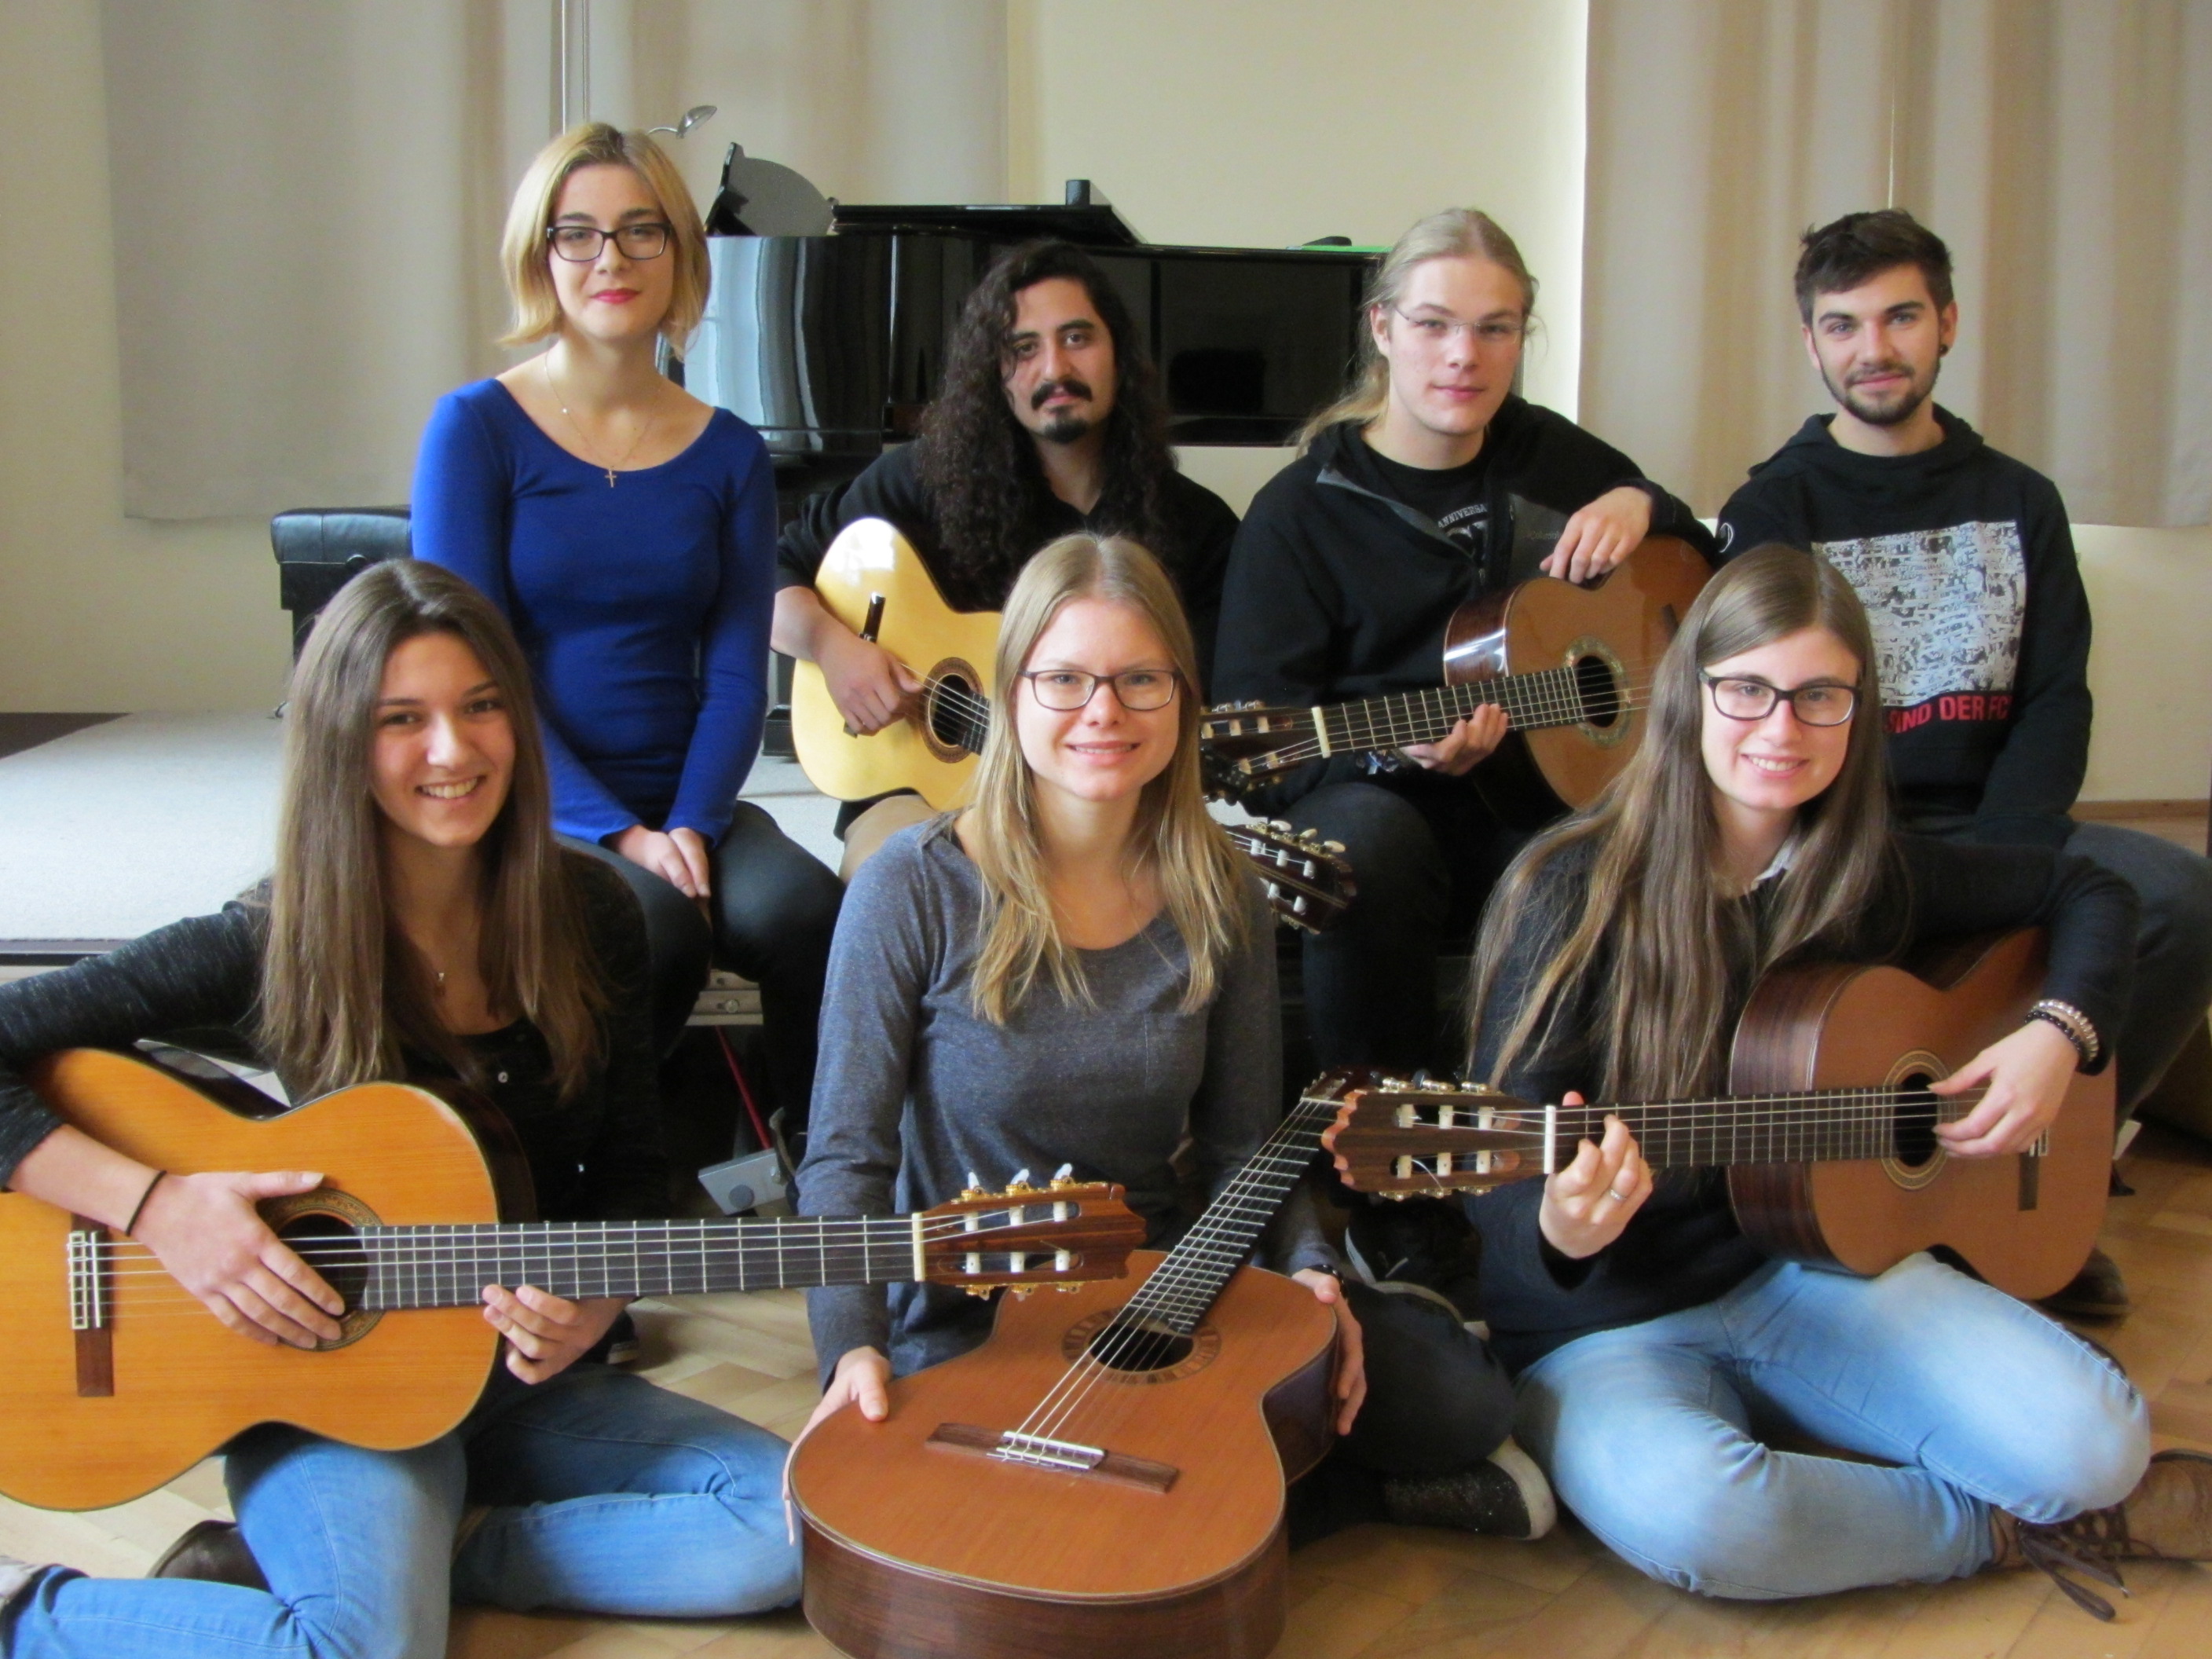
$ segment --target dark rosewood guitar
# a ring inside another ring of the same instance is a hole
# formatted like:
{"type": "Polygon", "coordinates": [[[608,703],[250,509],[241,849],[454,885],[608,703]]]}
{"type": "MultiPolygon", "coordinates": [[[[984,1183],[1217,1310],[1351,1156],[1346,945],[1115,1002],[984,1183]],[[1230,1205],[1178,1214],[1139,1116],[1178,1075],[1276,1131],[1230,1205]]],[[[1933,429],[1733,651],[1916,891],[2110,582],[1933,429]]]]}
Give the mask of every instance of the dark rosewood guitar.
{"type": "Polygon", "coordinates": [[[1725,1166],[1734,1208],[1746,1235],[1771,1254],[1878,1274],[1913,1252],[1940,1245],[1957,1253],[1985,1280],[2025,1300],[2051,1294],[2072,1278],[2092,1250],[2104,1213],[2114,1131],[2112,1073],[2075,1078],[2059,1115],[2039,1146],[2016,1156],[1963,1160],[1948,1154],[1933,1130],[1972,1111],[1979,1091],[1939,1097],[1926,1089],[2019,1025],[2044,982],[2043,935],[2027,931],[1951,953],[1914,974],[1898,968],[1835,965],[1784,969],[1762,981],[1745,1010],[1733,1045],[1729,1095],[1717,1099],[1573,1107],[1534,1104],[1475,1085],[1419,1088],[1392,1080],[1337,1085],[1346,1112],[1325,1137],[1348,1186],[1394,1198],[1474,1190],[1542,1176],[1571,1160],[1580,1139],[1600,1139],[1607,1112],[1621,1116],[1654,1169],[1725,1166]]]}
{"type": "Polygon", "coordinates": [[[499,1220],[528,1177],[518,1152],[477,1134],[456,1109],[426,1090],[391,1083],[359,1085],[289,1110],[237,1085],[268,1116],[240,1116],[176,1076],[123,1054],[80,1049],[51,1057],[33,1079],[42,1098],[67,1122],[146,1164],[175,1172],[305,1168],[325,1172],[324,1188],[262,1205],[264,1217],[346,1300],[340,1339],[313,1351],[259,1346],[233,1333],[165,1273],[145,1247],[24,1194],[0,1192],[0,1489],[21,1502],[57,1509],[105,1508],[158,1487],[252,1424],[283,1420],[355,1444],[392,1450],[424,1443],[453,1427],[477,1401],[501,1341],[477,1306],[483,1285],[531,1284],[565,1297],[672,1294],[914,1279],[988,1288],[1116,1277],[1145,1229],[1111,1188],[1069,1184],[965,1197],[924,1213],[868,1220],[708,1220],[522,1224],[499,1220]]]}
{"type": "MultiPolygon", "coordinates": [[[[988,730],[993,665],[1000,619],[997,613],[954,611],[945,601],[910,544],[885,520],[867,519],[845,527],[829,547],[816,580],[817,597],[833,617],[916,669],[925,684],[908,716],[873,734],[860,736],[847,729],[817,665],[796,663],[791,697],[793,740],[802,768],[816,787],[837,799],[860,800],[908,788],[942,811],[963,801],[988,730]]],[[[1277,917],[1308,932],[1322,932],[1340,916],[1358,892],[1341,846],[1272,821],[1224,827],[1232,844],[1255,863],[1277,917]]]]}
{"type": "Polygon", "coordinates": [[[892,1382],[890,1416],[872,1425],[850,1409],[829,1417],[794,1448],[790,1480],[804,1525],[806,1616],[832,1644],[859,1659],[994,1659],[1048,1655],[1059,1659],[1260,1659],[1277,1644],[1287,1607],[1285,1482],[1311,1468],[1327,1450],[1334,1318],[1304,1285],[1241,1263],[1307,1165],[1339,1108],[1333,1097],[1304,1100],[1169,1254],[1135,1254],[1142,1285],[1089,1286],[1068,1298],[1002,1304],[992,1338],[971,1353],[892,1382]]]}
{"type": "MultiPolygon", "coordinates": [[[[1218,781],[1237,793],[1313,760],[1436,741],[1480,706],[1504,707],[1543,786],[1571,809],[1586,805],[1621,769],[1640,740],[1650,675],[1711,573],[1703,558],[1684,541],[1655,536],[1643,542],[1620,565],[1586,587],[1542,575],[1459,607],[1447,623],[1443,685],[1311,708],[1231,705],[1209,711],[1200,726],[1218,781]]],[[[1504,750],[1475,774],[1511,761],[1504,750]]]]}

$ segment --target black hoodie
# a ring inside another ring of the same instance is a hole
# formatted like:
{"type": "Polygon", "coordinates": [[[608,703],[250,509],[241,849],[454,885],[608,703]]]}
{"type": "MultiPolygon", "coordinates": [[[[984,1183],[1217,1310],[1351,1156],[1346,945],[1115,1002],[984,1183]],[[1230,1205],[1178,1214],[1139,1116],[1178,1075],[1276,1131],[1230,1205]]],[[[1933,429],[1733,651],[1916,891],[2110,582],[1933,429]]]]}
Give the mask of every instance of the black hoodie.
{"type": "Polygon", "coordinates": [[[1978,840],[2062,845],[2071,827],[2067,815],[2084,778],[2093,708],[2086,675],[2091,624],[2065,510],[2055,484],[2033,469],[1992,449],[1962,419],[1937,408],[1944,440],[1935,448],[1900,458],[1864,455],[1844,448],[1829,434],[1830,416],[1814,416],[1729,500],[1719,520],[1723,559],[1777,541],[1819,551],[1844,571],[1867,607],[1875,634],[1894,785],[1906,817],[1972,814],[1978,840]]]}
{"type": "MultiPolygon", "coordinates": [[[[1681,536],[1710,556],[1713,541],[1686,506],[1644,478],[1630,459],[1554,412],[1509,396],[1490,424],[1483,452],[1488,508],[1480,546],[1466,550],[1419,510],[1396,498],[1353,422],[1333,426],[1255,496],[1232,548],[1223,596],[1215,696],[1311,705],[1441,684],[1444,633],[1450,614],[1468,599],[1533,574],[1572,512],[1624,483],[1643,489],[1653,497],[1652,532],[1681,536]]],[[[1316,786],[1321,775],[1315,775],[1267,799],[1271,807],[1316,786]]]]}

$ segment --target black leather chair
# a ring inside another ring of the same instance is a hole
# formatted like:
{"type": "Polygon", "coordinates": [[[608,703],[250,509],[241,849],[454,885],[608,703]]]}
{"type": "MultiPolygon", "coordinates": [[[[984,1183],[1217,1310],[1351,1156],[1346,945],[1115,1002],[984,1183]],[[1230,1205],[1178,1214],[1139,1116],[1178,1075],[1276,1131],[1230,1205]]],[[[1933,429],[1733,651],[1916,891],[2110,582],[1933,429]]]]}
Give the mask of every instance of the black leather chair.
{"type": "Polygon", "coordinates": [[[387,559],[411,556],[410,511],[405,506],[327,509],[295,509],[276,514],[270,522],[271,542],[280,574],[280,603],[293,614],[294,657],[298,655],[317,615],[348,580],[362,569],[387,559]]]}

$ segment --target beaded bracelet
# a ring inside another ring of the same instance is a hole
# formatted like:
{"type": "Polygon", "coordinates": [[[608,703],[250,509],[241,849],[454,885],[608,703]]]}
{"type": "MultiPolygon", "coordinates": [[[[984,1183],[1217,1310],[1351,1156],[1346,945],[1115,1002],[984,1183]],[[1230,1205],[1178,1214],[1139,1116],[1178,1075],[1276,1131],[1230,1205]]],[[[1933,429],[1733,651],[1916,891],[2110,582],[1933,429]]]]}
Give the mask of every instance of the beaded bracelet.
{"type": "Polygon", "coordinates": [[[2102,1048],[2094,1025],[2077,1007],[2051,998],[2037,1002],[2028,1012],[2027,1019],[2044,1021],[2057,1029],[2075,1045],[2083,1067],[2094,1064],[2102,1048]]]}

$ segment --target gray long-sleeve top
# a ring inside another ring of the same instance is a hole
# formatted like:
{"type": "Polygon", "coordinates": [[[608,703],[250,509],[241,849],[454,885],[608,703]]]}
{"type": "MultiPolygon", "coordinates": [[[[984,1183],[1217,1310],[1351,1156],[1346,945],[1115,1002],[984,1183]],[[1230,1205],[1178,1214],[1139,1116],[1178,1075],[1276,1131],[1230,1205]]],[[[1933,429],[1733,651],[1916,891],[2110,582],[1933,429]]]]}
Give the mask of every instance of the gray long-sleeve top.
{"type": "MultiPolygon", "coordinates": [[[[841,913],[830,964],[807,1155],[799,1182],[806,1213],[843,1218],[925,1207],[956,1197],[971,1171],[995,1188],[1025,1168],[1040,1182],[1069,1163],[1077,1179],[1121,1182],[1158,1248],[1178,1229],[1170,1158],[1187,1127],[1207,1191],[1218,1192],[1280,1120],[1279,1016],[1273,927],[1257,881],[1247,883],[1247,942],[1227,963],[1210,1006],[1183,1012],[1188,956],[1165,914],[1120,946],[1079,953],[1093,1006],[1068,1006],[1045,979],[999,1027],[979,1018],[969,1001],[983,896],[980,876],[945,817],[890,837],[856,878],[841,913]]],[[[954,1288],[900,1285],[822,1288],[809,1292],[810,1321],[823,1377],[854,1346],[878,1347],[902,1376],[969,1350],[988,1334],[994,1309],[954,1288]]],[[[1301,1188],[1268,1237],[1268,1264],[1285,1272],[1334,1263],[1301,1188]]]]}

